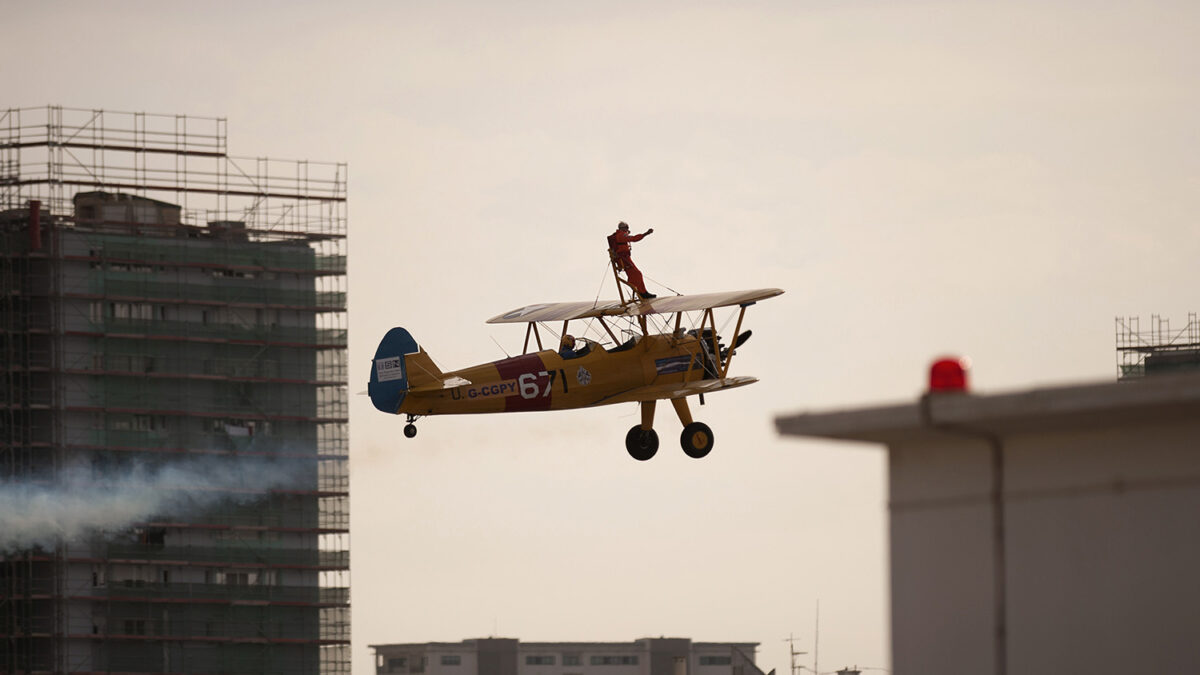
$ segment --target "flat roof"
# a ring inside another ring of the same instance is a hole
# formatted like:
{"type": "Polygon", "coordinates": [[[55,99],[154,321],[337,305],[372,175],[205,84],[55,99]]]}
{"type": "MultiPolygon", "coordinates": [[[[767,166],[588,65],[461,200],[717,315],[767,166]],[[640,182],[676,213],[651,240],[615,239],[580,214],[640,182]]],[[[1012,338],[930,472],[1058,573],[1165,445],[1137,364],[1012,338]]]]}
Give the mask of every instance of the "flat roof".
{"type": "Polygon", "coordinates": [[[1167,420],[1200,420],[1200,374],[1150,376],[1125,381],[1038,388],[1015,392],[991,394],[959,393],[938,393],[922,395],[915,402],[824,412],[804,412],[776,416],[776,431],[784,435],[880,443],[888,443],[941,434],[937,427],[953,426],[1000,434],[1160,422],[1167,420]]]}
{"type": "Polygon", "coordinates": [[[747,641],[713,642],[709,641],[694,641],[689,638],[644,637],[632,641],[616,642],[582,641],[559,641],[555,642],[535,641],[527,642],[514,638],[471,638],[456,642],[393,643],[385,644],[368,644],[369,649],[396,651],[413,651],[419,649],[433,650],[442,649],[472,649],[477,647],[478,643],[492,640],[509,641],[521,648],[537,650],[558,649],[626,650],[637,647],[642,643],[657,641],[686,641],[695,649],[725,648],[730,646],[749,647],[755,650],[762,643],[747,641]]]}

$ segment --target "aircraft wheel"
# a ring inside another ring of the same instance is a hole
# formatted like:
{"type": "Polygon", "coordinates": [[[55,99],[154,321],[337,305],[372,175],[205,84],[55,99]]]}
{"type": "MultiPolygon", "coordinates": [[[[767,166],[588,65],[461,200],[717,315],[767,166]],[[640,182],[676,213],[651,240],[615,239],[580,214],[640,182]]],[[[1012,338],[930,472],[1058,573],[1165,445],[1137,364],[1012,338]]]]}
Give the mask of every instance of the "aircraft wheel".
{"type": "Polygon", "coordinates": [[[417,434],[417,429],[414,424],[408,423],[404,428],[404,435],[408,438],[414,438],[417,434]]]}
{"type": "Polygon", "coordinates": [[[656,454],[659,444],[657,432],[653,430],[643,430],[639,424],[630,429],[626,437],[626,448],[630,455],[638,461],[645,461],[650,459],[656,454]]]}
{"type": "Polygon", "coordinates": [[[685,427],[681,435],[681,445],[685,453],[690,457],[698,459],[705,457],[711,451],[714,441],[712,431],[706,424],[699,422],[693,422],[685,427]]]}

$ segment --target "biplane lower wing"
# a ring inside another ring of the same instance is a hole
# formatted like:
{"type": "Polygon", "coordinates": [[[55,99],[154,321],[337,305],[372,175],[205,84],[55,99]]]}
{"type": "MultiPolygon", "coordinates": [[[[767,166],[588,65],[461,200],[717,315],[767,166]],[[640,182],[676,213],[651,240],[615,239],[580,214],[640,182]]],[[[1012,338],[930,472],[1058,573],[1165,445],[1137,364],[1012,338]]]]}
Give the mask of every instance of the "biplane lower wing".
{"type": "Polygon", "coordinates": [[[639,387],[603,399],[600,403],[607,404],[629,402],[640,402],[665,399],[674,399],[724,390],[748,385],[758,381],[756,377],[743,376],[720,379],[714,379],[685,383],[672,383],[639,387]]]}

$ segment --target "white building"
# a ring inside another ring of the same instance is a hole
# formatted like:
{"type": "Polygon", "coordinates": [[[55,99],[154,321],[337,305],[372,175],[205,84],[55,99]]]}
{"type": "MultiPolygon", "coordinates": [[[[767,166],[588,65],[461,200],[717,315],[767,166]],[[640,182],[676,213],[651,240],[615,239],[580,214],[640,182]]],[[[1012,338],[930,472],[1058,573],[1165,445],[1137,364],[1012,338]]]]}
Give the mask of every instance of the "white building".
{"type": "Polygon", "coordinates": [[[440,642],[374,645],[377,673],[424,673],[428,675],[762,675],[753,662],[758,643],[722,643],[694,642],[686,638],[645,638],[630,642],[527,642],[506,638],[482,638],[453,643],[440,642]]]}
{"type": "Polygon", "coordinates": [[[1039,389],[1007,394],[934,393],[908,404],[833,412],[782,416],[775,421],[782,434],[883,444],[888,451],[893,668],[896,675],[1087,673],[1200,673],[1200,379],[1194,374],[1148,377],[1137,381],[1039,389]]]}

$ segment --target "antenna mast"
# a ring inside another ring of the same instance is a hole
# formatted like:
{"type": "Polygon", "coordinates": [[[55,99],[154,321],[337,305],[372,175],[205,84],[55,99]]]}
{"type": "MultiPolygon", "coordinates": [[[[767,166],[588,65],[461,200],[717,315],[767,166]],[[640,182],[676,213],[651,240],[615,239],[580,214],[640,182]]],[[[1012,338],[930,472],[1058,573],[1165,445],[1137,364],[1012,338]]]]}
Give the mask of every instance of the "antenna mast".
{"type": "Polygon", "coordinates": [[[796,675],[797,668],[801,667],[796,665],[796,657],[807,653],[802,651],[797,652],[794,648],[795,639],[793,634],[789,634],[789,638],[783,641],[789,642],[790,660],[790,675],[796,675]]]}
{"type": "Polygon", "coordinates": [[[819,673],[818,663],[819,647],[819,598],[816,603],[816,621],[815,630],[814,653],[814,663],[813,670],[814,674],[819,673]]]}

